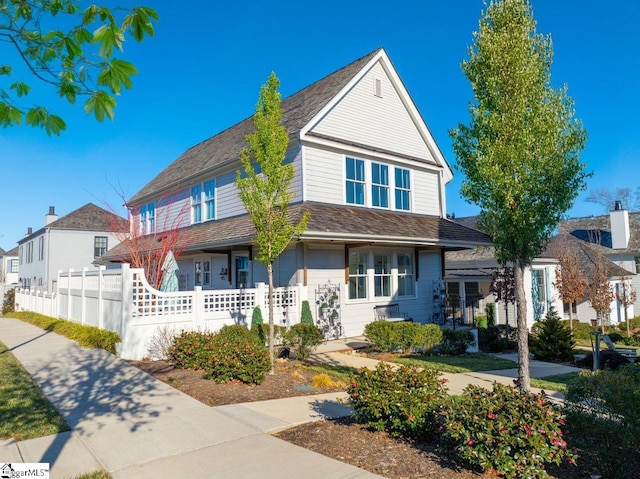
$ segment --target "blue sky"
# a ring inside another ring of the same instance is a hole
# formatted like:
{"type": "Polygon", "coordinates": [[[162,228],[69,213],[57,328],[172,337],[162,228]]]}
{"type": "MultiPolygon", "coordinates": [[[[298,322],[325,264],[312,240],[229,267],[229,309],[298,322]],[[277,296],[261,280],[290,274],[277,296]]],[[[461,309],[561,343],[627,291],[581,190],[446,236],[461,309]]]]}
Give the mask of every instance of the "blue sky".
{"type": "MultiPolygon", "coordinates": [[[[385,48],[450,165],[456,165],[448,132],[460,122],[468,122],[468,105],[473,93],[460,68],[483,8],[482,0],[367,2],[347,0],[316,2],[264,1],[224,2],[159,0],[145,3],[158,11],[160,17],[155,36],[141,44],[128,41],[123,56],[137,65],[139,73],[134,79],[134,88],[119,97],[115,121],[99,123],[84,114],[80,104],[72,108],[55,98],[55,92],[40,87],[33,95],[50,95],[49,107],[66,118],[68,130],[59,137],[47,137],[43,131],[24,126],[0,130],[0,161],[3,165],[0,210],[0,246],[10,250],[30,226],[39,229],[51,204],[61,216],[87,203],[121,205],[113,184],[128,198],[188,148],[253,114],[259,89],[273,69],[279,77],[283,96],[289,95],[380,46],[385,48]]],[[[578,114],[590,136],[581,158],[594,173],[587,189],[627,187],[636,189],[640,159],[640,52],[640,3],[636,0],[612,0],[606,4],[593,0],[532,0],[539,32],[552,35],[555,55],[551,81],[557,86],[567,83],[578,114]]],[[[455,178],[447,187],[447,210],[461,217],[477,213],[477,208],[458,197],[462,174],[454,169],[455,178]]],[[[572,217],[602,213],[596,205],[585,202],[586,192],[582,193],[569,213],[572,217]]],[[[0,44],[2,63],[12,60],[5,44],[0,44]]]]}

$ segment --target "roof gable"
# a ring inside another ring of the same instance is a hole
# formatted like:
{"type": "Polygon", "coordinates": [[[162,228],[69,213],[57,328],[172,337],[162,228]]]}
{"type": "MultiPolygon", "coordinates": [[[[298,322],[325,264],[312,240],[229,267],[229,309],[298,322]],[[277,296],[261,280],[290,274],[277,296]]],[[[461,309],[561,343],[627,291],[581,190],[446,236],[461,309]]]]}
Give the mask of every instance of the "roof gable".
{"type": "Polygon", "coordinates": [[[310,139],[319,138],[361,146],[366,149],[394,154],[434,165],[443,169],[446,183],[452,178],[451,170],[402,81],[397,73],[385,51],[380,49],[369,61],[317,114],[301,131],[301,137],[310,139]],[[366,128],[358,127],[366,124],[366,128]]]}
{"type": "MultiPolygon", "coordinates": [[[[199,176],[229,161],[236,159],[239,153],[246,145],[245,136],[255,130],[252,118],[250,117],[189,149],[160,173],[129,200],[128,204],[137,204],[169,190],[183,187],[199,176]]],[[[283,114],[281,123],[287,130],[291,138],[297,136],[302,128],[336,95],[341,91],[344,87],[380,50],[376,50],[299,91],[283,100],[281,104],[283,114]]]]}

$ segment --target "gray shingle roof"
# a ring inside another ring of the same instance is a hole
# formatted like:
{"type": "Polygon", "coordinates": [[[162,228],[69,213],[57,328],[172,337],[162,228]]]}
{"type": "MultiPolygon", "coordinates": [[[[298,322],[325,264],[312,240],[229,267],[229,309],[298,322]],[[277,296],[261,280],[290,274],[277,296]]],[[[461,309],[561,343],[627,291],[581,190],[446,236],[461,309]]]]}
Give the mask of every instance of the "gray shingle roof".
{"type": "MultiPolygon", "coordinates": [[[[558,227],[560,233],[568,233],[582,241],[592,244],[595,249],[606,255],[613,253],[612,246],[610,216],[607,215],[580,218],[576,218],[560,221],[558,227]]],[[[631,254],[640,253],[640,212],[629,213],[630,238],[627,249],[616,250],[615,253],[629,253],[631,254]]]]}
{"type": "MultiPolygon", "coordinates": [[[[321,239],[325,237],[339,242],[362,241],[356,238],[368,237],[371,242],[387,239],[417,244],[430,244],[454,247],[470,247],[477,244],[487,244],[492,241],[486,234],[460,225],[452,221],[438,217],[343,206],[335,206],[317,203],[308,202],[292,205],[289,209],[290,220],[297,222],[306,210],[310,212],[310,218],[305,232],[300,238],[321,239]]],[[[225,249],[231,246],[250,245],[255,235],[255,229],[248,215],[199,224],[181,230],[178,249],[187,252],[206,250],[225,249]]],[[[100,258],[100,262],[121,261],[126,260],[128,245],[124,242],[115,247],[100,258]]],[[[149,247],[157,247],[157,238],[149,238],[149,247]]]]}
{"type": "Polygon", "coordinates": [[[92,203],[89,203],[81,207],[41,228],[30,235],[19,240],[19,244],[23,243],[33,236],[36,236],[46,229],[76,230],[83,231],[103,231],[107,232],[118,231],[128,231],[129,226],[127,220],[92,203]]]}
{"type": "Polygon", "coordinates": [[[5,253],[5,256],[16,256],[16,258],[19,254],[19,248],[20,247],[16,246],[15,247],[5,253]]]}
{"type": "MultiPolygon", "coordinates": [[[[213,169],[219,165],[238,156],[239,152],[246,146],[245,137],[254,130],[252,116],[189,149],[178,158],[133,196],[127,203],[135,204],[169,189],[178,189],[197,176],[213,169]]],[[[297,134],[380,50],[377,49],[283,100],[281,104],[283,114],[281,123],[287,130],[291,138],[297,134]]]]}

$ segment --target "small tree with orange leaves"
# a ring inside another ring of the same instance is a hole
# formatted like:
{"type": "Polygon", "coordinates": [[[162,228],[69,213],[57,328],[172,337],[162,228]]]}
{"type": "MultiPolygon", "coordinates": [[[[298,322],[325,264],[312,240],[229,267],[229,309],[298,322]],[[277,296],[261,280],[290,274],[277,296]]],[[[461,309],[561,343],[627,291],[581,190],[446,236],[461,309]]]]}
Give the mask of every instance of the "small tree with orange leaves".
{"type": "Polygon", "coordinates": [[[628,307],[634,304],[636,300],[636,292],[633,288],[630,278],[623,276],[620,283],[619,288],[616,293],[616,297],[624,309],[624,315],[626,326],[626,334],[628,338],[630,335],[630,327],[628,317],[628,307]]]}
{"type": "Polygon", "coordinates": [[[596,254],[594,261],[594,265],[589,274],[588,280],[589,284],[587,294],[590,305],[596,311],[603,335],[604,331],[605,322],[608,321],[611,308],[611,303],[616,299],[614,291],[610,283],[608,273],[605,264],[605,258],[600,254],[596,254]]]}
{"type": "Polygon", "coordinates": [[[565,250],[560,257],[558,266],[556,268],[556,279],[553,283],[560,295],[563,302],[569,304],[569,320],[571,331],[573,328],[573,304],[578,302],[584,297],[588,284],[587,280],[583,272],[578,263],[576,255],[569,251],[565,250]]]}

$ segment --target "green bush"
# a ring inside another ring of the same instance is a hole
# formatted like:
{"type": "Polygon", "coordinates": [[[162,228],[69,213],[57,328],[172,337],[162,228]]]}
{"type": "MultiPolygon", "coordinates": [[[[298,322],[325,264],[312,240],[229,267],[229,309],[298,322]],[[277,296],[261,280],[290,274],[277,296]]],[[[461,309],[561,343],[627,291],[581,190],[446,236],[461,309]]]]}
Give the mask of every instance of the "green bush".
{"type": "MultiPolygon", "coordinates": [[[[640,317],[636,317],[629,319],[629,329],[632,330],[640,328],[640,317]]],[[[623,321],[618,325],[618,329],[624,332],[625,334],[627,330],[627,326],[625,321],[623,321]]]]}
{"type": "Polygon", "coordinates": [[[546,361],[559,362],[565,362],[573,360],[573,351],[575,342],[568,327],[561,320],[552,307],[544,319],[535,324],[529,339],[530,350],[537,359],[546,361]]]}
{"type": "Polygon", "coordinates": [[[479,347],[482,351],[493,352],[500,352],[517,349],[516,336],[517,332],[516,328],[511,327],[509,331],[509,337],[507,337],[506,330],[506,325],[498,325],[496,326],[489,326],[485,329],[478,329],[478,337],[479,347]]]}
{"type": "Polygon", "coordinates": [[[612,342],[617,343],[618,343],[622,342],[624,338],[623,335],[618,332],[612,332],[608,334],[608,335],[612,342]]]}
{"type": "MultiPolygon", "coordinates": [[[[269,328],[269,324],[263,324],[259,324],[253,325],[250,332],[256,338],[260,344],[267,345],[268,343],[269,328]]],[[[286,326],[274,325],[274,345],[279,347],[284,345],[285,341],[284,336],[286,332],[286,326]]]]}
{"type": "MultiPolygon", "coordinates": [[[[588,323],[581,322],[576,320],[573,320],[572,328],[573,334],[574,339],[578,339],[589,340],[591,336],[591,333],[595,328],[588,323]]],[[[569,321],[561,321],[569,326],[569,321]]]]}
{"type": "Polygon", "coordinates": [[[375,321],[367,324],[365,327],[364,335],[369,342],[370,342],[374,349],[383,352],[391,351],[395,340],[395,334],[394,323],[386,321],[375,321]]]}
{"type": "Polygon", "coordinates": [[[395,371],[388,363],[379,363],[375,370],[364,369],[357,373],[352,383],[347,389],[350,404],[353,409],[357,421],[377,430],[387,430],[394,434],[428,435],[435,430],[437,414],[447,395],[439,372],[414,366],[402,366],[395,371]]]}
{"type": "Polygon", "coordinates": [[[422,331],[423,327],[420,323],[408,322],[393,323],[393,345],[400,349],[404,354],[410,354],[417,348],[423,345],[422,331]]]}
{"type": "Polygon", "coordinates": [[[324,341],[324,336],[321,330],[312,324],[306,324],[300,323],[293,326],[285,333],[285,344],[291,348],[297,359],[304,361],[308,358],[312,351],[320,344],[324,341]]]}
{"type": "Polygon", "coordinates": [[[621,341],[627,346],[631,346],[640,347],[640,333],[634,333],[636,334],[632,334],[628,337],[624,336],[621,341]]]}
{"type": "Polygon", "coordinates": [[[210,358],[205,368],[204,377],[220,383],[225,383],[235,379],[248,383],[260,384],[264,381],[266,374],[271,368],[268,351],[266,347],[258,342],[254,336],[244,326],[235,325],[233,326],[225,326],[211,339],[210,358]]]}
{"type": "Polygon", "coordinates": [[[597,472],[605,478],[629,477],[626,462],[620,458],[637,458],[637,452],[640,447],[640,364],[629,364],[614,371],[610,370],[600,371],[595,373],[583,372],[576,380],[569,384],[566,396],[566,408],[568,425],[570,429],[572,442],[583,451],[588,451],[596,458],[597,472]]]}
{"type": "MultiPolygon", "coordinates": [[[[599,363],[599,369],[604,370],[616,370],[620,367],[630,363],[629,359],[617,352],[611,351],[607,349],[600,350],[599,363]]],[[[586,369],[593,370],[593,353],[590,352],[582,359],[575,362],[576,366],[586,369]]]]}
{"type": "Polygon", "coordinates": [[[562,430],[565,419],[543,396],[520,392],[515,388],[495,383],[492,392],[475,385],[469,385],[450,407],[444,408],[441,417],[442,424],[440,428],[443,448],[469,464],[481,467],[485,471],[494,470],[505,477],[512,478],[548,478],[544,468],[545,463],[561,463],[563,458],[575,464],[575,456],[567,447],[562,430]]]}
{"type": "Polygon", "coordinates": [[[315,323],[314,322],[312,314],[310,307],[309,301],[306,300],[302,302],[301,311],[301,321],[299,321],[303,324],[309,324],[313,325],[315,323]]]}
{"type": "Polygon", "coordinates": [[[465,353],[468,347],[475,344],[475,340],[473,334],[468,330],[445,330],[443,333],[443,337],[440,346],[440,352],[444,354],[453,355],[460,355],[465,353]]]}
{"type": "Polygon", "coordinates": [[[482,315],[478,315],[475,319],[477,327],[480,328],[486,329],[488,326],[488,320],[487,316],[482,315]]]}
{"type": "Polygon", "coordinates": [[[47,316],[32,312],[13,312],[7,313],[6,317],[16,318],[44,329],[61,335],[73,340],[77,341],[79,345],[86,347],[103,349],[113,354],[117,354],[116,345],[121,342],[119,335],[115,332],[95,327],[47,316]]]}
{"type": "Polygon", "coordinates": [[[212,342],[215,333],[211,332],[191,331],[181,331],[181,333],[173,338],[172,344],[168,350],[168,358],[176,367],[184,369],[202,370],[208,366],[211,359],[213,346],[212,342]]]}
{"type": "Polygon", "coordinates": [[[487,320],[487,327],[490,327],[495,326],[496,314],[496,307],[495,303],[487,303],[485,308],[487,320]]]}
{"type": "Polygon", "coordinates": [[[15,287],[6,291],[4,296],[2,308],[2,314],[5,315],[15,311],[15,287]]]}
{"type": "Polygon", "coordinates": [[[263,324],[263,319],[261,310],[260,306],[256,306],[253,311],[252,314],[251,324],[253,329],[253,325],[262,324],[263,324]]]}
{"type": "Polygon", "coordinates": [[[443,335],[442,330],[438,325],[434,324],[426,324],[422,325],[418,333],[419,338],[416,342],[418,346],[418,349],[420,349],[424,352],[429,352],[441,343],[443,335]]]}

